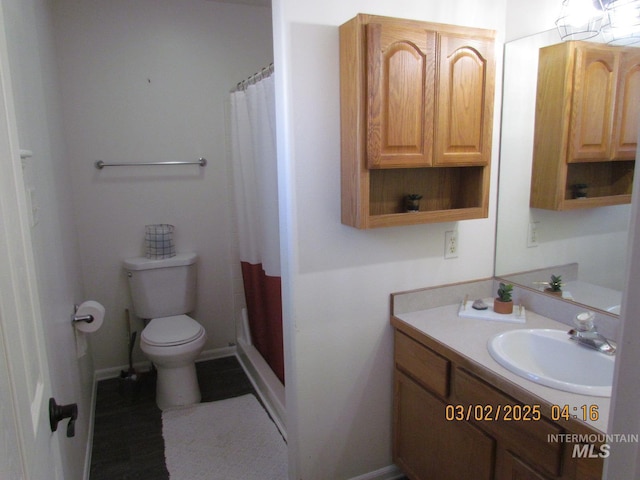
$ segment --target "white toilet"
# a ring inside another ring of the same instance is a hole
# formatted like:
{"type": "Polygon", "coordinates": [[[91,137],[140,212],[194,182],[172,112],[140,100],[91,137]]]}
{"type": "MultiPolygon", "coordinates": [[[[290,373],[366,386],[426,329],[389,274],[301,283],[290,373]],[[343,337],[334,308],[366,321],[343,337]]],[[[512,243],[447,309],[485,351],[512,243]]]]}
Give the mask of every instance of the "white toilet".
{"type": "Polygon", "coordinates": [[[156,404],[163,410],[171,407],[189,405],[201,402],[201,396],[195,369],[195,361],[204,346],[206,339],[206,332],[200,324],[186,314],[194,309],[196,294],[196,267],[197,255],[193,253],[183,253],[167,259],[149,259],[145,257],[138,257],[124,260],[124,267],[128,276],[134,311],[137,316],[149,321],[140,336],[140,348],[154,364],[157,370],[156,404]]]}

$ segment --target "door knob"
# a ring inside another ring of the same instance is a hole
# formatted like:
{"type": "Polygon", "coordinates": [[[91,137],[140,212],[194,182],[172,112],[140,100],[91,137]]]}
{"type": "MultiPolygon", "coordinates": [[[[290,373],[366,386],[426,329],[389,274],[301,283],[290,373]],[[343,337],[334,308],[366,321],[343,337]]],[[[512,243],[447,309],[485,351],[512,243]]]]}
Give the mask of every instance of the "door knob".
{"type": "Polygon", "coordinates": [[[78,409],[77,404],[59,405],[56,402],[54,398],[49,398],[49,415],[51,431],[54,432],[57,430],[58,423],[64,419],[69,418],[69,421],[67,427],[67,437],[74,437],[75,433],[75,424],[78,414],[78,409]]]}

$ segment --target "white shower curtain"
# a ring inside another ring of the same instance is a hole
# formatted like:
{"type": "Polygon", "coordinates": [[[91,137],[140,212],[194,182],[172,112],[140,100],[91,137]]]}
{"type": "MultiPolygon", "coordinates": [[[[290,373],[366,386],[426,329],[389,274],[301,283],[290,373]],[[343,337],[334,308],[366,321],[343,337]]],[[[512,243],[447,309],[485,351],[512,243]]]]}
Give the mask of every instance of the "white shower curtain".
{"type": "Polygon", "coordinates": [[[239,249],[252,342],[284,384],[284,366],[282,340],[282,325],[280,275],[279,232],[275,122],[275,98],[273,76],[269,76],[231,93],[230,119],[231,123],[231,150],[233,166],[235,206],[239,239],[239,249]]]}

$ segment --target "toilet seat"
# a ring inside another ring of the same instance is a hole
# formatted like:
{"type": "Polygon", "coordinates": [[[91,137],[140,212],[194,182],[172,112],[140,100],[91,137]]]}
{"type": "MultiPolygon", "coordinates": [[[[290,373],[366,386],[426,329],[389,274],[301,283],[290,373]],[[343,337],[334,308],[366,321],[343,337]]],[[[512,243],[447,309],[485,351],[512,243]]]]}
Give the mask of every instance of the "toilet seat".
{"type": "Polygon", "coordinates": [[[177,315],[152,319],[143,330],[140,339],[149,345],[163,347],[168,347],[186,344],[194,341],[201,337],[205,334],[205,330],[200,324],[190,317],[186,315],[177,315]]]}

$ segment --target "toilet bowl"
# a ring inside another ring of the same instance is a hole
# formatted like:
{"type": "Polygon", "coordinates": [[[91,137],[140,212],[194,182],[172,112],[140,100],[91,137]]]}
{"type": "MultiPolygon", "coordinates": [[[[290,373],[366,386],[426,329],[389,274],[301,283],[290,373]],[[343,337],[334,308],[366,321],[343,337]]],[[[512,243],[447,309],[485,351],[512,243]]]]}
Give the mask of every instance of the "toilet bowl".
{"type": "Polygon", "coordinates": [[[195,361],[205,345],[207,336],[203,327],[189,316],[184,315],[152,319],[142,332],[140,340],[140,348],[150,361],[155,365],[157,370],[156,403],[161,410],[177,406],[191,405],[200,402],[201,395],[196,376],[195,361]]]}
{"type": "Polygon", "coordinates": [[[125,260],[124,265],[129,281],[134,313],[140,318],[148,321],[140,336],[140,349],[155,366],[157,371],[156,402],[160,409],[189,405],[200,402],[201,396],[196,374],[195,361],[205,345],[207,337],[205,330],[199,323],[187,314],[195,309],[196,275],[197,254],[186,253],[163,259],[151,259],[140,257],[125,260]]]}

